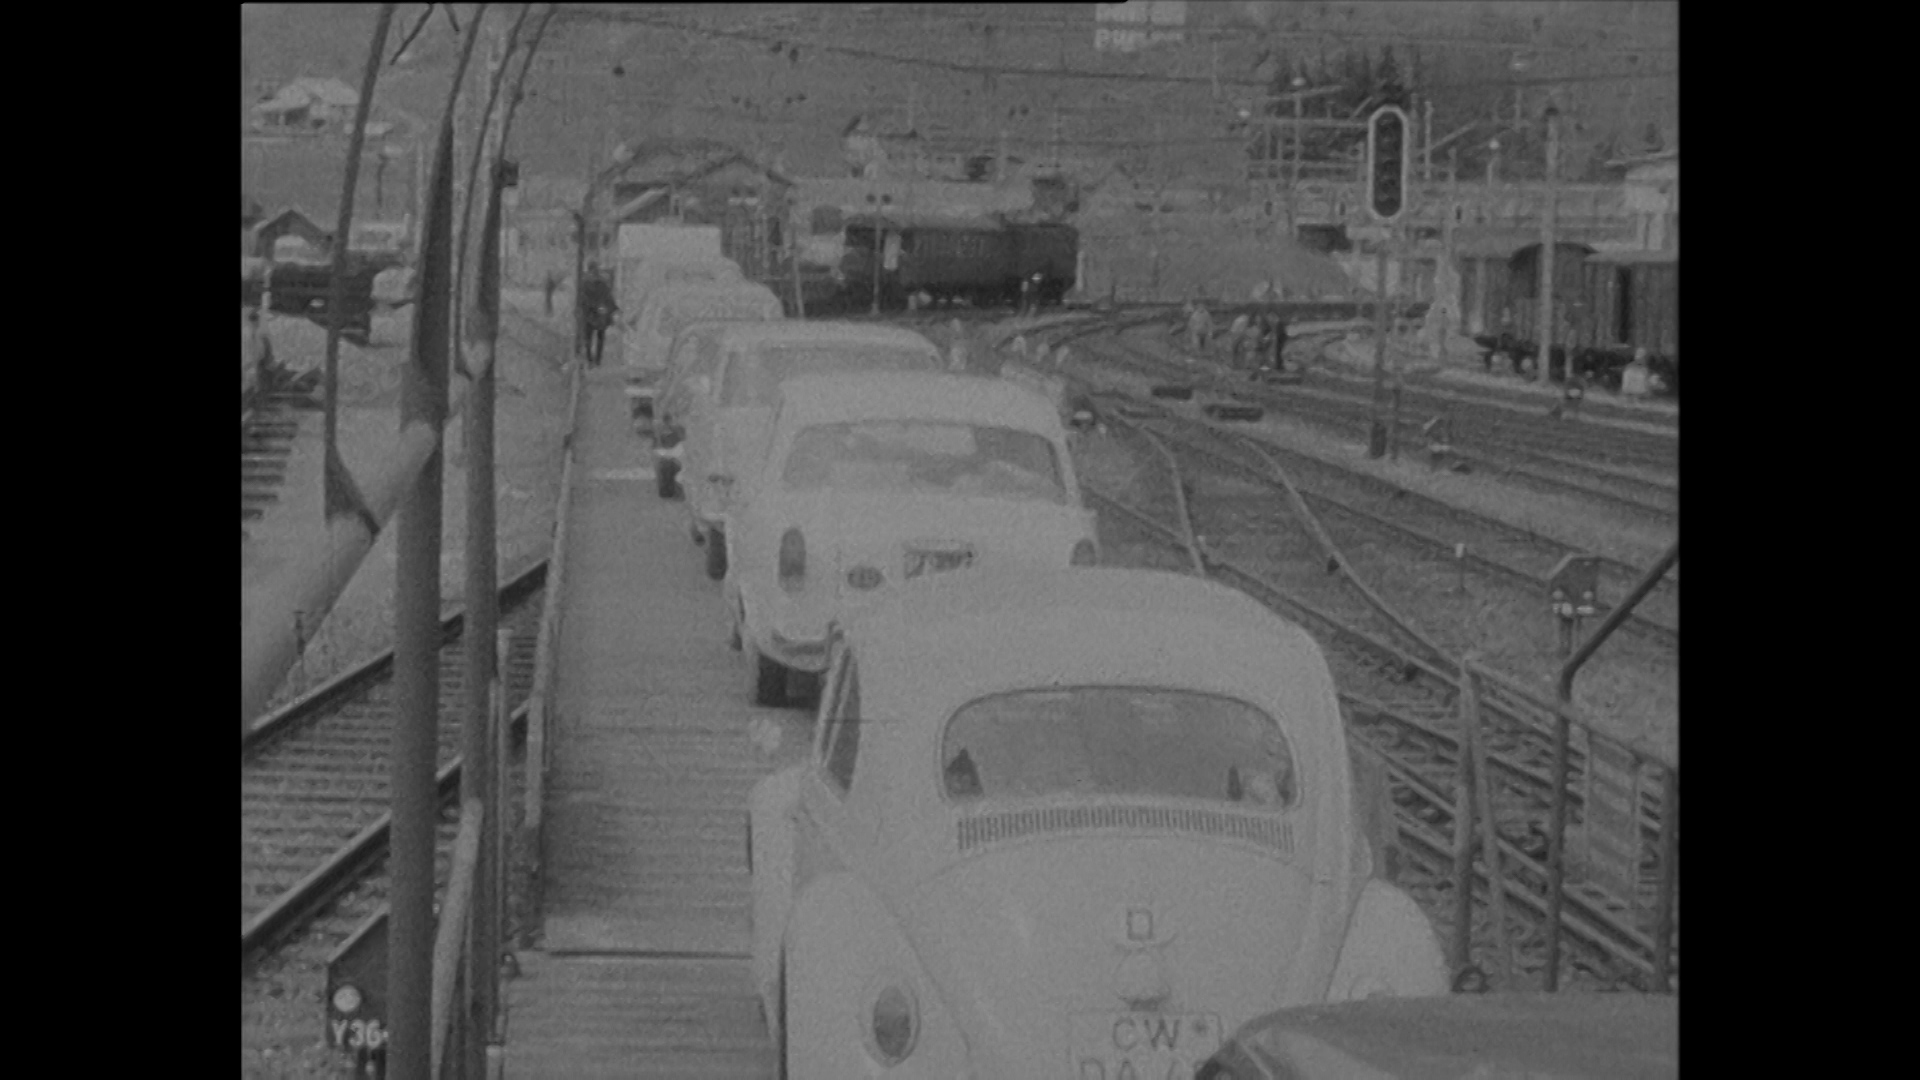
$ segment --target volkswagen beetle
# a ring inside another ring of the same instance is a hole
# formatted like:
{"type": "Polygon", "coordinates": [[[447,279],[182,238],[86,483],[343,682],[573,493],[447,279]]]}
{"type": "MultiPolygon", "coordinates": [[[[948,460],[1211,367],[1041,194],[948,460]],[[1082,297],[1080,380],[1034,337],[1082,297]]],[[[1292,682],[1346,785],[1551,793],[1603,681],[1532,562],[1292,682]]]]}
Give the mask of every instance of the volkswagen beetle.
{"type": "Polygon", "coordinates": [[[1551,1077],[1560,1080],[1661,1080],[1678,1076],[1678,999],[1671,995],[1506,993],[1485,995],[1465,994],[1436,999],[1356,1002],[1277,1011],[1250,1023],[1198,1071],[1198,1080],[1468,1080],[1481,1077],[1551,1077]]]}
{"type": "Polygon", "coordinates": [[[707,572],[713,580],[723,579],[728,551],[724,543],[728,512],[737,485],[765,454],[772,415],[785,380],[805,374],[941,369],[940,351],[922,335],[900,327],[793,320],[728,327],[723,336],[714,375],[695,378],[685,415],[681,475],[696,540],[707,544],[707,572]]]}
{"type": "Polygon", "coordinates": [[[650,416],[669,364],[671,347],[680,329],[697,321],[726,320],[778,321],[785,317],[780,301],[766,286],[741,280],[691,280],[664,282],[647,293],[642,308],[626,321],[623,334],[626,374],[625,392],[634,417],[650,416]]]}
{"type": "Polygon", "coordinates": [[[739,498],[727,542],[734,550],[724,588],[753,667],[758,704],[785,704],[790,673],[817,674],[825,668],[828,629],[835,619],[906,580],[968,567],[1065,566],[1097,562],[1094,513],[1083,507],[1063,427],[1050,401],[1012,382],[989,377],[892,373],[805,377],[787,383],[767,457],[739,498]]]}
{"type": "Polygon", "coordinates": [[[1445,964],[1432,926],[1407,895],[1373,876],[1371,852],[1357,824],[1344,728],[1327,663],[1312,639],[1247,596],[1202,579],[1156,571],[1093,568],[956,573],[910,583],[853,617],[834,638],[810,759],[761,780],[750,797],[748,856],[753,886],[752,969],[786,1076],[800,1080],[835,1076],[1189,1078],[1235,1028],[1273,1009],[1367,996],[1445,994],[1445,964]]]}

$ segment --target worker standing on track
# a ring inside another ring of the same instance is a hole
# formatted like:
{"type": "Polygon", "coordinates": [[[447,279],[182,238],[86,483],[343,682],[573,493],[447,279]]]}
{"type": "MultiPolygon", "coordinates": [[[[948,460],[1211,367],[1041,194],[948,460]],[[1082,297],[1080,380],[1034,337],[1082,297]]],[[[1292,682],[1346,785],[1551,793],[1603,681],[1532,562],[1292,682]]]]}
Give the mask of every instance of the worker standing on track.
{"type": "Polygon", "coordinates": [[[1204,302],[1196,301],[1188,325],[1189,351],[1196,356],[1205,356],[1207,352],[1213,332],[1212,318],[1204,302]]]}

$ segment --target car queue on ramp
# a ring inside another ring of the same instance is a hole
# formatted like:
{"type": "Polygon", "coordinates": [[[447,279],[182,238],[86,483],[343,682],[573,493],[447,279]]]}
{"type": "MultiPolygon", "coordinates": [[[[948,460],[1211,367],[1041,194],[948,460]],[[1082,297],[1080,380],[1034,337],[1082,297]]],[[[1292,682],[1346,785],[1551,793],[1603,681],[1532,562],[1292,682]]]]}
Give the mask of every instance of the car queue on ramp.
{"type": "MultiPolygon", "coordinates": [[[[784,590],[817,576],[829,632],[824,695],[772,694],[728,565],[718,585],[688,535],[686,503],[662,497],[655,453],[628,397],[629,372],[584,371],[561,534],[565,546],[541,830],[541,929],[509,989],[505,1076],[1002,1075],[1189,1073],[1239,1025],[1270,1009],[1359,995],[1443,993],[1446,975],[1432,928],[1410,900],[1374,875],[1372,854],[1354,826],[1343,730],[1324,661],[1309,637],[1246,597],[1182,575],[1089,567],[1099,548],[1090,531],[967,537],[967,549],[1033,541],[1048,549],[1036,559],[943,559],[953,536],[888,535],[850,564],[821,547],[793,568],[790,527],[772,554],[784,590]],[[877,653],[867,661],[867,693],[899,731],[871,727],[866,759],[849,739],[862,710],[834,641],[928,601],[928,593],[976,610],[941,655],[877,653]],[[1239,679],[1126,659],[1163,618],[1182,641],[1229,607],[1220,643],[1305,663],[1285,701],[1272,697],[1264,662],[1239,679]],[[1066,943],[1045,981],[968,967],[967,955],[1006,932],[1036,948],[1050,935],[1066,943]],[[1010,668],[991,662],[1001,617],[1022,623],[1097,668],[1010,668]],[[908,709],[916,686],[964,653],[976,688],[923,716],[908,709]],[[841,893],[878,897],[894,919],[862,919],[838,945],[821,936],[819,917],[841,893]],[[937,843],[912,833],[910,806],[965,818],[937,843]],[[886,750],[904,726],[924,727],[934,758],[886,750]],[[807,778],[868,778],[814,803],[798,798],[807,778]],[[942,857],[974,867],[951,880],[974,884],[941,900],[942,857]],[[1077,611],[1091,587],[1127,609],[1077,611]],[[1028,611],[1020,596],[1055,596],[1054,613],[1028,611]],[[846,600],[881,600],[864,621],[846,600]],[[1011,712],[986,702],[1011,694],[1025,704],[1011,712]],[[886,852],[921,852],[907,868],[886,852]],[[1006,872],[1027,887],[992,886],[1006,872]],[[812,820],[797,834],[776,824],[812,820]]],[[[816,403],[826,434],[814,486],[850,481],[865,495],[1056,501],[1081,514],[1055,402],[1005,379],[922,373],[886,375],[951,397],[957,383],[980,384],[975,405],[1050,415],[996,424],[953,403],[932,409],[924,429],[890,411],[871,432],[816,403]]],[[[781,371],[817,398],[853,388],[827,359],[781,371]]],[[[821,342],[822,325],[756,319],[753,336],[821,342]]],[[[778,424],[778,392],[768,423],[790,455],[811,428],[778,424]]],[[[733,546],[725,524],[700,538],[733,546]]]]}

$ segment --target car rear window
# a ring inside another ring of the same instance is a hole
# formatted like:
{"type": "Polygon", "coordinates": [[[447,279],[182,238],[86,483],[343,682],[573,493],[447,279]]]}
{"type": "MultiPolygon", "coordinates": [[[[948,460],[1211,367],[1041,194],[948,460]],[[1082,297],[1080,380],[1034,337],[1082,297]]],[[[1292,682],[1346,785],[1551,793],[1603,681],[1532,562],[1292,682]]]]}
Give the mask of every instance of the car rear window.
{"type": "Polygon", "coordinates": [[[817,344],[762,345],[747,351],[730,365],[722,392],[722,403],[729,406],[770,407],[776,402],[781,382],[800,375],[878,371],[938,370],[941,364],[935,353],[896,346],[817,344]]]}
{"type": "Polygon", "coordinates": [[[1066,497],[1056,447],[1041,434],[1006,427],[908,420],[833,423],[804,428],[796,434],[782,472],[783,485],[793,490],[845,490],[919,492],[1064,502],[1066,497]]]}
{"type": "Polygon", "coordinates": [[[1199,799],[1273,810],[1294,805],[1299,795],[1293,754],[1276,721],[1257,708],[1224,696],[1175,689],[1088,686],[1007,693],[979,699],[958,710],[947,724],[942,746],[943,786],[949,800],[1016,799],[1064,794],[1121,795],[1199,799]]]}

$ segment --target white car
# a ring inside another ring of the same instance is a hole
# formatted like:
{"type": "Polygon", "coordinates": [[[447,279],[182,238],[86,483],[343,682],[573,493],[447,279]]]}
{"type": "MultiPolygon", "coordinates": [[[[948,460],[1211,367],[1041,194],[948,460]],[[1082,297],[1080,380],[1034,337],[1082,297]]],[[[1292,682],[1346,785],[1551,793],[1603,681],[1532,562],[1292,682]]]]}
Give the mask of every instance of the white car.
{"type": "Polygon", "coordinates": [[[693,538],[707,545],[707,573],[714,581],[724,578],[728,558],[724,537],[736,481],[759,463],[766,450],[772,416],[783,382],[798,375],[843,372],[938,370],[944,365],[938,348],[921,335],[905,328],[854,323],[798,320],[731,326],[722,335],[719,361],[712,376],[694,379],[682,431],[673,433],[684,440],[681,484],[686,493],[693,538]]]}
{"type": "Polygon", "coordinates": [[[1446,994],[1445,964],[1433,926],[1407,894],[1373,875],[1374,856],[1358,824],[1345,729],[1326,659],[1308,634],[1241,593],[1198,578],[1155,571],[1094,568],[941,575],[910,585],[853,618],[833,641],[810,760],[763,779],[752,792],[747,846],[753,886],[752,968],[775,1044],[791,1080],[849,1077],[1188,1077],[1241,1025],[1276,1008],[1379,996],[1446,994]]]}
{"type": "Polygon", "coordinates": [[[627,378],[626,393],[634,416],[651,415],[652,404],[667,366],[669,349],[680,329],[696,321],[729,320],[777,321],[786,315],[779,299],[765,286],[749,281],[716,282],[704,280],[664,284],[650,291],[640,311],[634,314],[623,328],[627,378]]]}
{"type": "Polygon", "coordinates": [[[921,575],[978,566],[984,569],[1093,565],[1099,560],[1094,513],[1083,504],[1063,425],[1049,400],[1013,382],[987,377],[921,373],[807,376],[787,382],[763,465],[743,488],[727,538],[731,553],[724,591],[736,619],[738,637],[753,662],[757,704],[785,705],[790,673],[817,674],[825,668],[828,631],[836,620],[894,587],[921,575]]]}
{"type": "Polygon", "coordinates": [[[691,322],[681,329],[668,352],[666,367],[653,389],[651,433],[654,451],[657,492],[662,499],[676,499],[681,493],[678,478],[683,455],[684,416],[690,406],[695,382],[703,378],[710,382],[718,361],[721,334],[725,327],[741,320],[691,322]]]}

